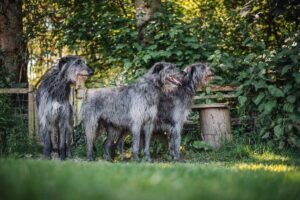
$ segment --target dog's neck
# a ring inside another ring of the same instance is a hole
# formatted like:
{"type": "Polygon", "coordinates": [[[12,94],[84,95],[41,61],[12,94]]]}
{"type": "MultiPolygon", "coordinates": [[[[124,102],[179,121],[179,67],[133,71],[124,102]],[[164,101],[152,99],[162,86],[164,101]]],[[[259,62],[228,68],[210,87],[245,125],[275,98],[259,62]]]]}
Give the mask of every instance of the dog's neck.
{"type": "Polygon", "coordinates": [[[52,73],[45,77],[44,82],[44,87],[48,93],[49,97],[54,99],[59,102],[65,102],[69,100],[70,93],[71,89],[71,82],[64,76],[56,76],[59,72],[54,70],[52,73]]]}
{"type": "Polygon", "coordinates": [[[151,79],[142,79],[142,80],[135,83],[136,87],[138,90],[142,90],[145,94],[150,94],[146,96],[148,97],[146,98],[150,98],[154,100],[155,101],[157,100],[162,89],[160,85],[155,83],[156,82],[151,79]]]}

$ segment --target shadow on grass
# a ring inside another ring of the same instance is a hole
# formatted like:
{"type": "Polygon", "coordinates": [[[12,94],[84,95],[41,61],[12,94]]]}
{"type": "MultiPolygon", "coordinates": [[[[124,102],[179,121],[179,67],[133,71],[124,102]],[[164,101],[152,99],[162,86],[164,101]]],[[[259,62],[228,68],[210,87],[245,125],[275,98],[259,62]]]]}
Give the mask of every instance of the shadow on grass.
{"type": "Polygon", "coordinates": [[[288,149],[284,149],[280,150],[269,147],[263,143],[252,145],[244,143],[240,141],[233,141],[233,142],[225,144],[224,147],[217,151],[210,150],[206,151],[202,150],[197,152],[189,151],[184,152],[185,159],[191,162],[219,162],[236,163],[234,162],[253,163],[267,165],[279,165],[296,166],[300,166],[300,161],[299,152],[295,150],[288,149]]]}

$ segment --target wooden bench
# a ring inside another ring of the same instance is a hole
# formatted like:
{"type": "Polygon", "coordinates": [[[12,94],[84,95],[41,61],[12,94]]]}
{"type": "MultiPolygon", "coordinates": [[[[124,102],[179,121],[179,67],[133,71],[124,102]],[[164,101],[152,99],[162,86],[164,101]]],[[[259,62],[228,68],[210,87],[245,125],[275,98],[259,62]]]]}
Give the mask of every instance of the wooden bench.
{"type": "MultiPolygon", "coordinates": [[[[235,93],[238,88],[239,87],[233,86],[221,86],[213,85],[211,86],[210,87],[210,93],[214,93],[212,94],[204,94],[206,93],[205,88],[198,88],[197,93],[193,100],[194,100],[194,102],[192,106],[192,111],[198,112],[202,109],[202,105],[206,103],[202,102],[201,103],[198,101],[214,100],[225,101],[223,100],[233,99],[237,97],[235,93]]],[[[189,126],[195,125],[196,124],[191,121],[189,121],[189,126]]],[[[233,122],[236,122],[237,120],[236,118],[232,118],[233,122]]]]}

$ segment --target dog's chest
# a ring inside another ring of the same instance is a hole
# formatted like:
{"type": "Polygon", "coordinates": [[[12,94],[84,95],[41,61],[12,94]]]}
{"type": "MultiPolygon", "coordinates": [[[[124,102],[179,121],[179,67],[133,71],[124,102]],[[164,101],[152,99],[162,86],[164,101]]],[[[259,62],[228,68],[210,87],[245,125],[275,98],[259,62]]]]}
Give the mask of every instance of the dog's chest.
{"type": "Polygon", "coordinates": [[[132,98],[132,103],[130,111],[130,115],[134,118],[138,118],[143,121],[148,120],[153,120],[157,113],[157,105],[154,100],[148,99],[144,97],[141,96],[133,99],[132,98]]]}

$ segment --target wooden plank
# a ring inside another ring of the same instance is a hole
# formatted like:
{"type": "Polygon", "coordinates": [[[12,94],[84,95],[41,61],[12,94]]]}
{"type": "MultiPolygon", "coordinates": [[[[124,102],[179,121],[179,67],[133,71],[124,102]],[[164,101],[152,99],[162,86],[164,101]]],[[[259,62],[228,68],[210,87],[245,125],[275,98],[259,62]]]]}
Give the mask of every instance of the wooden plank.
{"type": "Polygon", "coordinates": [[[234,94],[222,94],[220,95],[210,95],[200,96],[196,96],[192,99],[196,100],[211,99],[220,99],[231,98],[235,98],[238,96],[234,94]]]}
{"type": "Polygon", "coordinates": [[[192,109],[193,107],[193,109],[197,109],[201,110],[199,109],[214,108],[224,108],[228,109],[228,105],[223,103],[212,103],[208,104],[199,104],[193,105],[192,109]]]}
{"type": "Polygon", "coordinates": [[[25,94],[32,90],[30,90],[27,88],[0,88],[0,94],[15,94],[13,93],[18,94],[25,94]]]}
{"type": "MultiPolygon", "coordinates": [[[[211,87],[210,85],[210,90],[214,92],[218,92],[218,91],[222,92],[226,92],[235,91],[240,87],[236,86],[224,86],[212,85],[211,87]]],[[[202,88],[200,87],[196,90],[199,91],[205,91],[205,88],[202,88]]]]}

